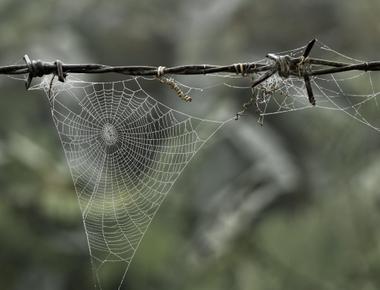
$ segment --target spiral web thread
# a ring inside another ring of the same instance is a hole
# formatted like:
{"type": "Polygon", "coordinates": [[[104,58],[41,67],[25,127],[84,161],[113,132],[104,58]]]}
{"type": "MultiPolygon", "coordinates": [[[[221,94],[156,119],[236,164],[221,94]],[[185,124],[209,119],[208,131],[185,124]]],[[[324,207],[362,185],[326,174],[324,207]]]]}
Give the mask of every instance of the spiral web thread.
{"type": "MultiPolygon", "coordinates": [[[[52,116],[63,146],[77,194],[94,269],[100,290],[109,272],[117,272],[121,281],[118,288],[122,288],[127,270],[142,239],[165,197],[186,166],[203,145],[225,124],[234,118],[221,122],[198,118],[170,108],[149,95],[141,84],[144,80],[160,83],[154,78],[133,77],[124,81],[99,83],[87,82],[73,79],[69,76],[65,83],[51,82],[51,78],[46,77],[33,89],[44,89],[49,99],[52,116]]],[[[308,99],[303,79],[296,76],[282,77],[276,74],[252,89],[250,84],[263,73],[246,75],[236,74],[216,74],[209,76],[204,88],[196,88],[173,79],[186,95],[199,94],[205,97],[214,89],[224,87],[242,90],[247,101],[245,111],[255,108],[260,123],[269,115],[284,113],[313,108],[308,99]]],[[[377,97],[380,93],[376,87],[376,83],[380,83],[380,78],[375,73],[352,71],[333,75],[315,76],[311,78],[317,108],[341,111],[375,130],[380,131],[377,97]]],[[[355,64],[364,62],[341,54],[318,41],[310,56],[355,64]]],[[[298,57],[303,53],[305,46],[276,54],[298,57]]],[[[259,63],[272,63],[271,59],[262,59],[259,63]]]]}
{"type": "Polygon", "coordinates": [[[103,276],[112,271],[119,271],[121,288],[130,263],[143,237],[165,197],[188,163],[205,143],[225,123],[197,118],[172,109],[148,95],[142,88],[137,78],[117,82],[103,83],[91,83],[80,81],[55,82],[50,86],[48,77],[40,85],[48,95],[53,119],[60,137],[71,172],[80,205],[91,257],[99,286],[102,290],[103,276]]]}

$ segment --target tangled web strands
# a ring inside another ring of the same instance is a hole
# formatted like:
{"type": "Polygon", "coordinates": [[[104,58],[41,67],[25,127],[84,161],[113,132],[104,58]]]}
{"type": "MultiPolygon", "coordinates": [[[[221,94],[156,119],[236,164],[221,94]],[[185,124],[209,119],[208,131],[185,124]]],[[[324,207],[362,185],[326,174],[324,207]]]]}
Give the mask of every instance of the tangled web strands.
{"type": "MultiPolygon", "coordinates": [[[[100,288],[107,272],[119,272],[121,289],[126,273],[138,246],[165,197],[186,166],[203,145],[227,122],[234,118],[221,122],[194,117],[169,107],[150,95],[142,84],[145,80],[163,86],[168,85],[183,98],[200,94],[204,97],[220,88],[243,90],[246,100],[241,111],[256,110],[262,123],[264,116],[312,108],[304,79],[294,74],[275,73],[252,88],[252,83],[266,75],[265,71],[245,74],[242,68],[239,74],[217,73],[208,77],[209,81],[202,90],[186,86],[176,80],[165,81],[137,76],[119,82],[95,83],[71,79],[70,74],[63,84],[46,76],[34,89],[44,89],[49,99],[52,116],[62,143],[77,193],[94,269],[100,288]]],[[[378,131],[380,127],[376,122],[377,97],[379,93],[375,86],[374,73],[355,71],[320,76],[311,74],[319,69],[320,65],[305,62],[303,69],[309,73],[316,107],[325,109],[342,111],[378,131]]],[[[322,58],[353,64],[363,62],[338,53],[318,41],[312,53],[322,58]]],[[[305,46],[297,49],[275,54],[281,56],[301,57],[305,50],[305,46]]],[[[276,60],[267,58],[255,63],[272,66],[276,60]]],[[[201,101],[198,97],[193,102],[201,101]]]]}
{"type": "MultiPolygon", "coordinates": [[[[352,70],[335,73],[328,73],[319,75],[318,72],[326,68],[317,62],[328,63],[322,60],[331,60],[344,66],[365,65],[365,61],[350,57],[336,51],[319,41],[317,41],[310,55],[315,61],[312,63],[305,62],[302,68],[310,74],[310,81],[315,101],[315,107],[310,104],[304,79],[296,75],[290,75],[286,77],[281,76],[277,73],[272,76],[257,86],[253,92],[254,98],[251,98],[251,104],[253,102],[259,114],[259,121],[262,122],[265,116],[309,109],[317,108],[344,112],[346,114],[377,131],[380,131],[380,119],[378,113],[378,97],[380,93],[378,86],[380,79],[379,73],[371,71],[361,70],[352,70]]],[[[296,58],[301,57],[305,49],[305,46],[293,50],[277,53],[278,56],[290,56],[296,58]]],[[[258,63],[270,64],[274,61],[269,59],[264,59],[258,63]]],[[[253,78],[259,78],[265,73],[256,73],[253,78]]],[[[244,89],[243,87],[227,84],[227,85],[244,89]]],[[[335,64],[335,68],[340,68],[335,64]]]]}

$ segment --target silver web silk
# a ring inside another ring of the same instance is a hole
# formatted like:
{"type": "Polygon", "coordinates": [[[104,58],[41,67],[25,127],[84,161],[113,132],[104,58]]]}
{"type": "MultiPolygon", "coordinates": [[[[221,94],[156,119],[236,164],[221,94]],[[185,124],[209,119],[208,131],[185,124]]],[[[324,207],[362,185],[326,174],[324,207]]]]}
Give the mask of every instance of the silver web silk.
{"type": "Polygon", "coordinates": [[[120,279],[119,289],[123,285],[126,273],[138,246],[165,197],[185,167],[202,146],[224,123],[221,122],[199,119],[172,109],[149,95],[141,86],[138,77],[123,81],[104,83],[92,83],[80,81],[53,82],[51,88],[49,79],[45,79],[41,84],[49,99],[52,117],[59,135],[70,169],[81,211],[91,257],[98,284],[101,289],[111,273],[114,278],[116,272],[120,279]]]}

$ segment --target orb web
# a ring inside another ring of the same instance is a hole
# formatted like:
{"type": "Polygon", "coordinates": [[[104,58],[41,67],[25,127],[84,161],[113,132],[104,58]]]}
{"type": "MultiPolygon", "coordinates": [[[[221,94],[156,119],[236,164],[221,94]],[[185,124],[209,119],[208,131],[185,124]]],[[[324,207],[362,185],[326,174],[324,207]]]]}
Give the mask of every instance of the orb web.
{"type": "Polygon", "coordinates": [[[126,273],[138,246],[165,197],[185,167],[202,146],[224,123],[197,118],[174,110],[153,98],[141,87],[138,77],[123,81],[106,83],[91,83],[80,81],[67,81],[63,83],[56,82],[50,87],[48,78],[40,84],[48,96],[51,108],[51,113],[70,168],[82,215],[90,253],[99,288],[103,289],[103,283],[110,271],[118,273],[121,282],[118,288],[122,287],[126,273]]]}

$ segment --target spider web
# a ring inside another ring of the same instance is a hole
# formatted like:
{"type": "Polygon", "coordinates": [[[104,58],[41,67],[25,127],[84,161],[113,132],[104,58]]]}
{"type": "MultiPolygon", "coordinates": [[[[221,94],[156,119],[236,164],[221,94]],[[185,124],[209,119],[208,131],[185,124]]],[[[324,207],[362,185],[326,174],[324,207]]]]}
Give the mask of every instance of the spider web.
{"type": "MultiPolygon", "coordinates": [[[[68,162],[81,210],[90,253],[99,288],[103,289],[109,273],[116,273],[120,278],[119,290],[124,284],[126,272],[142,239],[165,197],[190,161],[206,142],[225,124],[234,118],[223,121],[216,121],[198,118],[171,108],[158,100],[155,92],[154,99],[148,91],[149,82],[165,86],[153,78],[133,77],[123,81],[94,83],[73,79],[70,75],[65,83],[54,81],[47,77],[33,89],[43,89],[48,96],[52,116],[68,162]]],[[[266,116],[314,108],[309,102],[303,79],[295,76],[281,77],[277,73],[253,89],[251,87],[252,81],[260,77],[263,73],[257,73],[246,76],[235,74],[213,74],[199,88],[174,80],[175,84],[182,89],[184,94],[196,94],[209,95],[214,88],[212,95],[220,96],[218,89],[229,88],[243,90],[243,94],[251,107],[255,108],[260,123],[266,116]]],[[[380,131],[377,96],[380,94],[375,85],[380,79],[373,72],[342,72],[335,75],[315,76],[311,78],[317,108],[341,111],[373,129],[380,131]]],[[[364,62],[341,54],[318,41],[310,56],[354,64],[364,62]]],[[[302,56],[305,46],[296,49],[279,53],[276,55],[302,56]]],[[[272,59],[262,59],[259,63],[272,64],[272,59]]],[[[309,69],[318,69],[317,65],[309,69]]]]}
{"type": "Polygon", "coordinates": [[[226,122],[221,122],[197,118],[175,110],[152,98],[142,87],[140,83],[141,79],[137,77],[117,82],[97,83],[69,80],[64,83],[54,82],[50,85],[47,78],[38,86],[46,91],[49,100],[53,119],[60,138],[71,172],[81,210],[90,253],[98,284],[101,289],[110,272],[118,272],[120,279],[119,289],[122,287],[127,270],[142,239],[165,197],[188,163],[205,143],[226,122]]]}

